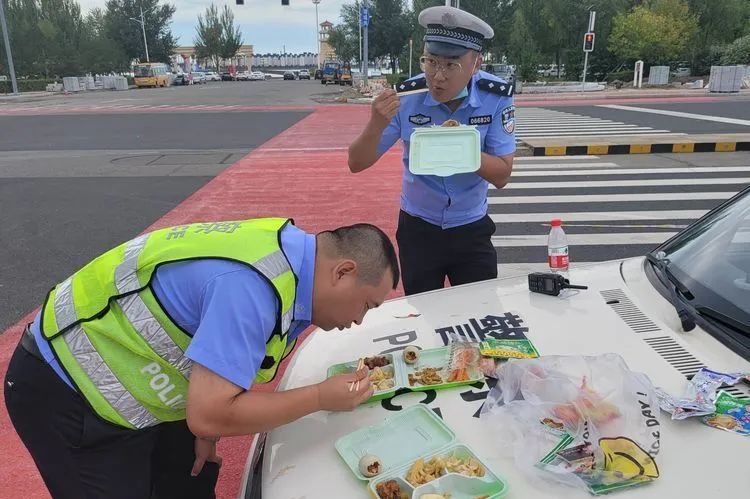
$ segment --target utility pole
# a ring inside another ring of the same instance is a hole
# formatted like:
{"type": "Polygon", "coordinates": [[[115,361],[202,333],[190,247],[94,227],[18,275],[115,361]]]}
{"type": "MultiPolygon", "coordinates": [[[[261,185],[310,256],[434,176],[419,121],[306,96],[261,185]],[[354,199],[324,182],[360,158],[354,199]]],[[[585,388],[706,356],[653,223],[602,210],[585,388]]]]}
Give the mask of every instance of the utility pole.
{"type": "Polygon", "coordinates": [[[2,27],[3,38],[5,46],[8,64],[12,85],[13,95],[18,95],[18,88],[14,66],[13,62],[11,49],[8,30],[4,10],[4,0],[0,0],[0,23],[2,27]]]}
{"type": "Polygon", "coordinates": [[[362,8],[360,12],[360,21],[364,29],[363,40],[363,67],[364,65],[363,78],[364,86],[368,87],[369,60],[368,55],[368,36],[369,16],[369,12],[367,0],[364,0],[362,8]]]}
{"type": "Polygon", "coordinates": [[[363,58],[362,60],[363,55],[362,26],[361,5],[357,1],[358,9],[359,13],[360,11],[359,22],[359,50],[360,70],[361,75],[363,71],[363,58]]]}
{"type": "Polygon", "coordinates": [[[320,47],[321,49],[320,40],[320,29],[318,13],[318,6],[322,0],[312,0],[315,6],[316,18],[316,35],[317,57],[317,69],[321,69],[321,56],[320,51],[321,53],[320,47]]]}
{"type": "Polygon", "coordinates": [[[134,18],[128,18],[131,20],[140,24],[142,28],[142,32],[144,43],[146,58],[146,62],[150,62],[149,52],[148,50],[147,39],[145,29],[145,23],[143,10],[141,4],[140,9],[140,19],[134,18]]]}

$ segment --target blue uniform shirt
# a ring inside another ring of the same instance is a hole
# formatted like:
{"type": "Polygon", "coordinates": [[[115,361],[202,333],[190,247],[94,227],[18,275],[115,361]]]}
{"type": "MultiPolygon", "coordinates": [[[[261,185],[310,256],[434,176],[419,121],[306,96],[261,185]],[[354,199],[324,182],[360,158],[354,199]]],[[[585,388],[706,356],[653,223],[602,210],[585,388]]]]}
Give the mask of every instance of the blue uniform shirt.
{"type": "MultiPolygon", "coordinates": [[[[216,259],[202,259],[164,265],[158,269],[153,281],[154,292],[170,317],[193,337],[186,352],[186,356],[240,387],[249,389],[265,355],[265,345],[275,326],[278,301],[271,285],[250,268],[240,263],[216,259]]],[[[290,224],[283,229],[281,236],[282,246],[299,281],[294,308],[294,318],[289,333],[290,342],[311,324],[312,298],[316,243],[315,235],[309,235],[290,224]]],[[[38,315],[31,328],[44,358],[69,386],[74,387],[58,363],[48,343],[42,336],[38,315]]]]}
{"type": "MultiPolygon", "coordinates": [[[[434,100],[430,93],[403,96],[397,114],[382,134],[377,150],[380,156],[401,138],[404,144],[403,160],[404,168],[401,199],[401,209],[410,214],[445,229],[471,223],[483,217],[487,212],[487,192],[489,183],[476,173],[458,174],[448,177],[441,177],[429,175],[413,175],[408,167],[410,137],[414,127],[440,125],[448,119],[454,119],[462,124],[477,125],[481,136],[481,151],[496,156],[502,156],[514,153],[516,148],[514,130],[514,110],[512,98],[479,88],[476,83],[481,79],[496,81],[500,86],[509,84],[491,74],[479,70],[472,78],[468,86],[469,94],[454,113],[445,105],[434,100]]],[[[422,74],[412,80],[423,78],[422,74]]]]}

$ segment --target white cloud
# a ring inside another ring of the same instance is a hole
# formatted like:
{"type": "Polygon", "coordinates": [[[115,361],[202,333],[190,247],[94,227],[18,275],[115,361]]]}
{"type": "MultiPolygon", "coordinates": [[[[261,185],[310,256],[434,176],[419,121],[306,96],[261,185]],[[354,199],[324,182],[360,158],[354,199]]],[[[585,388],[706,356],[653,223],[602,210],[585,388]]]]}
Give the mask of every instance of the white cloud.
{"type": "MultiPolygon", "coordinates": [[[[311,0],[290,0],[290,6],[281,6],[281,0],[245,0],[245,5],[238,5],[232,0],[215,2],[217,6],[229,5],[235,14],[235,22],[240,26],[246,44],[253,44],[256,53],[273,52],[280,52],[285,45],[287,52],[316,51],[315,7],[311,0]]],[[[179,37],[179,45],[192,45],[195,34],[195,26],[198,15],[203,13],[210,4],[210,0],[174,0],[170,2],[176,6],[172,29],[175,36],[179,37]]],[[[322,0],[318,7],[319,22],[328,20],[335,24],[339,22],[339,14],[343,4],[352,3],[351,0],[322,0]]],[[[87,10],[97,7],[105,8],[106,0],[78,0],[83,10],[87,10]]]]}

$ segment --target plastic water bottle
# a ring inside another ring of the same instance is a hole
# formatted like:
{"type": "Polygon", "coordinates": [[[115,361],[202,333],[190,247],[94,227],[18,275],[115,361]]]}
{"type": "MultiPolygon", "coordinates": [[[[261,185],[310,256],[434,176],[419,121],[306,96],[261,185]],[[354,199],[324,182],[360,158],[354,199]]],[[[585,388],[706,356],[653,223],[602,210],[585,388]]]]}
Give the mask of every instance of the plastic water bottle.
{"type": "Polygon", "coordinates": [[[553,219],[551,222],[551,229],[548,238],[548,263],[551,272],[563,274],[567,274],[569,266],[569,251],[567,237],[562,227],[562,221],[559,219],[553,219]]]}

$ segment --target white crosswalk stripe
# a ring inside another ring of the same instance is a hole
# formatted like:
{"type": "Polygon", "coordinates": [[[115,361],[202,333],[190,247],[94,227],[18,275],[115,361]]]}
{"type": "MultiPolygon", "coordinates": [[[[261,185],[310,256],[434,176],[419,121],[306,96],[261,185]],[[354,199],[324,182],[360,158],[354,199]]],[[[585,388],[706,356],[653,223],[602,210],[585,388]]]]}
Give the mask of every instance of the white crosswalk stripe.
{"type": "Polygon", "coordinates": [[[516,110],[516,137],[517,141],[534,138],[557,137],[596,136],[646,135],[650,134],[685,135],[667,130],[633,124],[544,108],[529,108],[521,107],[516,110]]]}
{"type": "Polygon", "coordinates": [[[547,269],[547,238],[550,220],[560,218],[568,236],[572,268],[597,262],[639,256],[653,249],[750,184],[750,166],[681,166],[655,158],[653,162],[626,156],[604,160],[596,156],[573,157],[534,157],[518,158],[511,180],[504,189],[490,189],[488,194],[489,214],[497,226],[492,241],[498,254],[498,271],[500,276],[522,275],[547,269]]]}

